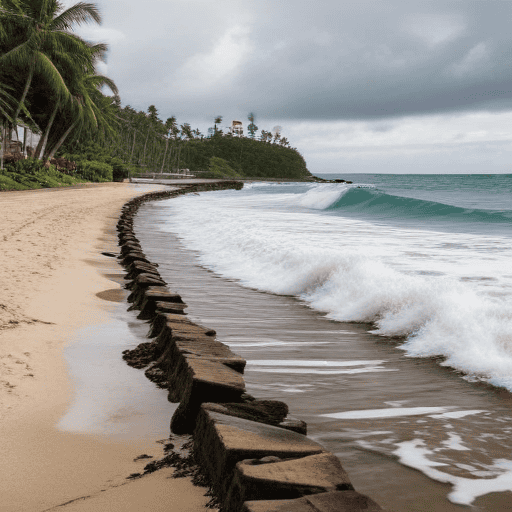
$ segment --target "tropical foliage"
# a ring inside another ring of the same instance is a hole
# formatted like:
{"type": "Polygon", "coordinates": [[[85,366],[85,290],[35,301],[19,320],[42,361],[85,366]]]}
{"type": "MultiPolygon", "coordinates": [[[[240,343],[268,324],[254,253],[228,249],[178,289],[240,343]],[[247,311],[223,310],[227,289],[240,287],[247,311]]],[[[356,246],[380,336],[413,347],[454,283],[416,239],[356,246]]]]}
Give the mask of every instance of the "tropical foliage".
{"type": "Polygon", "coordinates": [[[0,120],[4,142],[19,125],[24,126],[41,135],[38,146],[34,151],[34,158],[47,160],[53,157],[65,140],[71,135],[77,136],[83,130],[109,130],[115,119],[113,107],[118,100],[118,91],[113,81],[97,72],[97,63],[104,59],[107,48],[105,44],[91,44],[72,32],[73,26],[91,22],[100,23],[101,19],[98,9],[94,4],[80,2],[67,9],[57,0],[0,0],[0,83],[4,91],[10,94],[9,109],[0,109],[0,120]],[[106,96],[100,92],[105,85],[114,93],[114,97],[106,96]]]}
{"type": "Polygon", "coordinates": [[[80,137],[65,144],[61,153],[64,157],[78,162],[85,159],[100,160],[114,167],[114,179],[120,179],[140,173],[192,173],[199,177],[253,177],[301,179],[308,179],[310,176],[303,158],[295,148],[290,148],[287,138],[262,130],[260,138],[256,138],[256,125],[253,134],[249,129],[249,137],[234,136],[229,129],[221,129],[222,116],[217,116],[206,137],[197,129],[192,129],[189,123],[179,124],[174,116],[164,121],[160,120],[155,106],[151,105],[146,112],[134,110],[131,106],[117,107],[116,115],[119,122],[111,133],[82,133],[80,137]],[[224,160],[229,168],[225,167],[211,158],[218,158],[224,160]]]}
{"type": "MultiPolygon", "coordinates": [[[[101,23],[101,15],[93,3],[80,2],[67,9],[57,0],[0,0],[0,134],[3,146],[22,127],[40,135],[39,143],[30,153],[33,158],[29,163],[9,164],[6,170],[19,176],[33,176],[49,169],[49,161],[56,157],[62,157],[77,164],[71,173],[77,180],[119,180],[141,172],[162,173],[191,172],[199,176],[307,178],[309,174],[302,157],[275,128],[271,131],[262,130],[258,139],[254,113],[249,114],[248,138],[237,136],[229,129],[222,131],[222,116],[215,117],[206,137],[188,123],[179,124],[174,116],[162,122],[156,106],[152,105],[145,111],[137,111],[129,105],[122,107],[117,88],[112,80],[98,72],[98,64],[106,57],[107,45],[87,42],[73,32],[73,28],[85,23],[101,23]],[[105,88],[110,90],[111,96],[104,93],[105,88]]],[[[70,181],[64,177],[60,183],[70,181]]]]}

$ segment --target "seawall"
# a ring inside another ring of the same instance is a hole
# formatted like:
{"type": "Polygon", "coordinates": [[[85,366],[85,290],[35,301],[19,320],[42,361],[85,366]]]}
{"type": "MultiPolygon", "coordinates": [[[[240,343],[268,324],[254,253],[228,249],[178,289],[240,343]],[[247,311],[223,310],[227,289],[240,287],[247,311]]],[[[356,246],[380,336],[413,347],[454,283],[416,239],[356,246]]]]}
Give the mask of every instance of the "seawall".
{"type": "Polygon", "coordinates": [[[288,407],[284,402],[258,399],[246,393],[244,377],[245,360],[215,338],[215,330],[189,321],[185,312],[187,306],[176,291],[171,290],[159,274],[157,265],[147,259],[133,229],[133,219],[143,202],[174,197],[188,192],[242,188],[243,183],[222,181],[215,183],[187,184],[176,190],[152,193],[137,197],[125,204],[117,225],[120,249],[119,262],[125,267],[130,309],[139,311],[138,318],[149,322],[148,342],[141,343],[136,349],[124,352],[124,358],[133,366],[146,369],[146,376],[168,391],[169,402],[180,403],[171,421],[171,431],[176,434],[192,434],[193,453],[220,504],[220,510],[228,512],[293,511],[302,512],[325,511],[378,511],[382,508],[368,497],[357,492],[352,485],[338,458],[307,437],[306,422],[288,416],[288,407]]]}

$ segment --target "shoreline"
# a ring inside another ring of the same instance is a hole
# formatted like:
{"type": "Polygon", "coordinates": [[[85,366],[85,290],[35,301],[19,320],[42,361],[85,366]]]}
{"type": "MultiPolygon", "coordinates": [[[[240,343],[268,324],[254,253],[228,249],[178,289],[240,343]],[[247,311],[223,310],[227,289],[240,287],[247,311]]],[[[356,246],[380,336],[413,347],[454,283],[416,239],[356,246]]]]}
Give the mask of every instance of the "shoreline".
{"type": "MultiPolygon", "coordinates": [[[[180,403],[171,420],[171,431],[175,434],[191,434],[195,461],[223,511],[243,511],[288,510],[347,510],[355,507],[367,510],[382,510],[373,500],[355,491],[338,459],[320,445],[306,437],[306,425],[304,421],[287,416],[288,405],[275,400],[261,400],[246,394],[243,376],[244,360],[215,338],[215,331],[193,322],[183,315],[186,306],[177,292],[169,290],[154,264],[147,259],[133,226],[133,219],[143,202],[176,196],[182,193],[202,191],[201,187],[188,187],[190,189],[168,194],[148,194],[127,203],[117,225],[121,249],[121,262],[127,271],[128,287],[132,292],[128,299],[132,304],[131,309],[140,311],[138,318],[148,320],[151,325],[148,335],[153,341],[141,343],[136,349],[124,351],[124,359],[135,368],[146,368],[146,376],[159,386],[169,390],[169,401],[180,403]]],[[[225,182],[223,188],[237,188],[225,182]]]]}
{"type": "Polygon", "coordinates": [[[140,510],[140,496],[152,510],[165,510],[165,496],[174,501],[178,495],[185,497],[182,510],[202,510],[207,500],[185,479],[168,481],[171,470],[163,470],[140,481],[127,483],[126,476],[141,469],[141,463],[132,460],[142,453],[153,453],[157,457],[161,448],[152,439],[135,442],[114,442],[104,437],[58,431],[55,425],[69,405],[74,389],[62,350],[73,341],[75,332],[82,326],[100,324],[108,320],[111,305],[96,294],[119,286],[98,270],[105,268],[107,258],[100,255],[100,251],[115,247],[113,228],[121,207],[127,200],[148,190],[163,188],[110,183],[98,185],[0,193],[0,202],[4,223],[0,226],[2,265],[0,272],[3,283],[0,312],[0,435],[4,441],[0,450],[2,470],[0,511],[39,512],[56,508],[66,511],[109,510],[140,510]]]}

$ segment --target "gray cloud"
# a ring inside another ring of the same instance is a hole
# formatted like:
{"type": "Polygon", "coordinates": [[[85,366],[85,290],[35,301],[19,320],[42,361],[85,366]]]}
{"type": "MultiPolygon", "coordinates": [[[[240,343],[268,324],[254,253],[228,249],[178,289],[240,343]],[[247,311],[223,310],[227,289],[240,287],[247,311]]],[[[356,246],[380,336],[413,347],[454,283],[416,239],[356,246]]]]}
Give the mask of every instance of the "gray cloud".
{"type": "Polygon", "coordinates": [[[105,14],[106,25],[124,33],[126,37],[112,45],[108,70],[120,87],[124,101],[136,105],[158,103],[192,117],[220,111],[232,112],[254,110],[266,117],[289,119],[361,119],[475,109],[503,110],[512,107],[512,37],[508,21],[512,18],[512,3],[500,1],[436,2],[356,2],[284,0],[280,2],[262,0],[255,6],[241,2],[190,0],[148,0],[143,4],[127,1],[99,2],[105,14]]]}
{"type": "MultiPolygon", "coordinates": [[[[487,162],[490,154],[487,144],[509,132],[508,116],[495,118],[501,112],[512,111],[512,2],[497,0],[434,0],[427,2],[391,0],[316,0],[260,0],[256,2],[228,0],[147,0],[142,4],[133,0],[99,0],[98,4],[105,17],[102,30],[89,30],[88,37],[107,40],[111,47],[108,62],[108,74],[117,82],[123,103],[142,110],[155,103],[163,119],[175,114],[180,122],[188,122],[205,130],[219,113],[226,120],[245,119],[251,110],[257,115],[256,124],[265,130],[278,123],[315,166],[324,167],[330,157],[329,169],[336,170],[335,158],[342,158],[357,131],[362,150],[360,154],[353,153],[350,168],[370,165],[368,149],[384,135],[402,147],[406,126],[412,126],[421,140],[423,126],[428,123],[432,154],[447,156],[446,149],[437,154],[436,126],[447,126],[445,141],[472,141],[469,158],[454,144],[450,168],[459,165],[473,168],[471,162],[487,162]],[[323,141],[311,141],[309,133],[323,125],[327,127],[323,141]],[[480,140],[465,136],[475,132],[487,134],[480,140]],[[484,117],[472,117],[472,113],[481,113],[484,117]]],[[[417,154],[404,147],[386,152],[391,170],[396,163],[406,170],[417,154]]],[[[507,167],[512,148],[501,150],[499,173],[507,167]]]]}

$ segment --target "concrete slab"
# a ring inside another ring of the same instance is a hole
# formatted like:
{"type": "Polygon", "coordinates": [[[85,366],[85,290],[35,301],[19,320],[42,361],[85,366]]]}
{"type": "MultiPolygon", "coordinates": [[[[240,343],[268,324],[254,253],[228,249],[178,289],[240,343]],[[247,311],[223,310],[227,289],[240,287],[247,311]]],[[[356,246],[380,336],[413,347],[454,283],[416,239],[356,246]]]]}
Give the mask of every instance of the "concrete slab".
{"type": "Polygon", "coordinates": [[[355,491],[338,491],[321,494],[317,494],[293,500],[263,501],[248,501],[243,504],[242,512],[380,512],[384,510],[370,498],[355,491]]]}
{"type": "Polygon", "coordinates": [[[236,464],[234,475],[223,509],[235,512],[240,510],[244,501],[267,499],[268,500],[293,499],[308,495],[343,490],[354,490],[348,476],[337,457],[330,453],[322,453],[297,459],[265,462],[265,459],[245,460],[236,464]]]}
{"type": "Polygon", "coordinates": [[[171,431],[176,434],[190,434],[195,430],[197,416],[202,402],[226,402],[239,401],[245,390],[245,382],[242,375],[221,363],[204,358],[181,354],[178,363],[172,368],[168,375],[169,389],[169,401],[175,401],[179,400],[180,404],[174,414],[171,421],[171,431]]]}
{"type": "Polygon", "coordinates": [[[140,301],[140,309],[141,313],[139,314],[138,318],[142,320],[150,320],[155,314],[157,306],[156,305],[157,302],[161,302],[184,303],[180,295],[167,289],[162,290],[162,287],[149,287],[144,293],[144,297],[140,301]]]}
{"type": "Polygon", "coordinates": [[[165,302],[157,301],[156,303],[157,309],[156,311],[158,312],[174,314],[182,314],[182,315],[186,314],[184,310],[188,307],[186,304],[182,304],[165,302]]]}
{"type": "Polygon", "coordinates": [[[151,322],[151,327],[147,337],[152,338],[159,336],[162,331],[166,325],[168,321],[175,323],[180,323],[191,324],[192,322],[184,314],[167,313],[157,310],[156,309],[155,315],[151,322]]]}
{"type": "Polygon", "coordinates": [[[194,432],[194,455],[212,480],[214,490],[221,499],[225,498],[227,485],[231,482],[233,471],[237,462],[247,459],[262,458],[270,455],[286,459],[296,457],[296,458],[325,452],[324,447],[300,434],[273,426],[214,412],[202,407],[196,421],[197,426],[194,432]]]}

